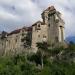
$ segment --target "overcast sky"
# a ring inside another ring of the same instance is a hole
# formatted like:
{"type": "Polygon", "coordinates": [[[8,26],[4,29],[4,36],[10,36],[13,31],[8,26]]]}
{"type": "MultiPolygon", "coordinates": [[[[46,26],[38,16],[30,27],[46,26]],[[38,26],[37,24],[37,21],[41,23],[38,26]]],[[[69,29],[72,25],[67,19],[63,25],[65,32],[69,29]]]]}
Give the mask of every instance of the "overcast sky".
{"type": "Polygon", "coordinates": [[[41,20],[41,14],[43,10],[44,10],[49,6],[54,5],[56,9],[62,13],[62,16],[65,22],[65,31],[66,37],[69,36],[75,36],[75,0],[0,0],[0,31],[1,31],[5,30],[10,32],[11,31],[17,28],[17,29],[22,27],[25,26],[29,26],[33,24],[35,22],[39,20],[41,20]]]}

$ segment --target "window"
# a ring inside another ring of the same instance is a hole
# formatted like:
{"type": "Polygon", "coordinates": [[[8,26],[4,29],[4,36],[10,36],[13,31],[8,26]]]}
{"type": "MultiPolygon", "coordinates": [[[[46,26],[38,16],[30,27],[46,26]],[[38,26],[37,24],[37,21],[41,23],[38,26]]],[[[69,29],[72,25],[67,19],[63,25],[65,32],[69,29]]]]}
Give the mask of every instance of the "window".
{"type": "Polygon", "coordinates": [[[50,17],[48,17],[48,20],[50,20],[50,17]]]}
{"type": "Polygon", "coordinates": [[[26,34],[22,33],[22,37],[23,36],[26,34]]]}
{"type": "Polygon", "coordinates": [[[40,24],[38,24],[38,27],[40,27],[40,24]]]}
{"type": "Polygon", "coordinates": [[[45,34],[44,36],[43,34],[43,38],[46,38],[45,34]]]}
{"type": "Polygon", "coordinates": [[[50,27],[50,24],[48,24],[48,27],[50,27]]]}
{"type": "Polygon", "coordinates": [[[37,36],[40,37],[40,35],[37,36]]]}
{"type": "Polygon", "coordinates": [[[38,24],[35,26],[35,30],[40,30],[41,29],[40,24],[38,24]]]}
{"type": "Polygon", "coordinates": [[[48,16],[49,17],[52,15],[49,13],[48,16]]]}

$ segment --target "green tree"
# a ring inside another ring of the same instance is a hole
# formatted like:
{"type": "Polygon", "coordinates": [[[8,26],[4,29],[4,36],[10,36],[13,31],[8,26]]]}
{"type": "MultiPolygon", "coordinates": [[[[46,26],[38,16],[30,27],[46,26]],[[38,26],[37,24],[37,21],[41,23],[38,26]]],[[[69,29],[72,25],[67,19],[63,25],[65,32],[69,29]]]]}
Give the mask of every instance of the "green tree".
{"type": "Polygon", "coordinates": [[[49,53],[48,52],[48,44],[45,42],[41,42],[43,43],[38,42],[37,44],[38,50],[40,54],[41,62],[41,66],[43,69],[44,63],[43,62],[45,54],[49,53]]]}

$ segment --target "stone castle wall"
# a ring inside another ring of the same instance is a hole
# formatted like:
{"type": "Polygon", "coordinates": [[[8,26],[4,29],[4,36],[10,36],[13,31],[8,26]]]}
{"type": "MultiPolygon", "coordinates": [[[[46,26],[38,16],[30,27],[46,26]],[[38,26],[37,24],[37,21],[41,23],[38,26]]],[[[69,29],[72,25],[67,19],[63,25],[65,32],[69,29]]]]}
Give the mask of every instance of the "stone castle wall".
{"type": "Polygon", "coordinates": [[[44,12],[43,10],[42,16],[43,22],[39,21],[34,24],[33,23],[32,30],[32,48],[33,48],[37,49],[36,44],[36,43],[41,42],[45,41],[44,40],[49,44],[51,45],[55,45],[55,44],[64,42],[64,22],[61,18],[61,14],[52,6],[50,7],[48,7],[44,12]],[[38,26],[40,24],[39,28],[38,30],[38,26]]]}
{"type": "Polygon", "coordinates": [[[25,27],[24,28],[13,31],[10,33],[8,33],[4,32],[1,36],[0,34],[0,38],[2,36],[5,38],[1,39],[0,40],[0,49],[3,53],[7,54],[9,52],[15,52],[16,49],[18,52],[18,49],[24,49],[23,46],[26,47],[30,46],[33,50],[35,53],[37,50],[37,46],[36,48],[37,44],[35,43],[42,42],[46,42],[51,45],[54,44],[61,43],[59,42],[64,42],[64,22],[61,18],[61,16],[60,12],[59,12],[52,6],[50,7],[49,7],[41,14],[42,16],[43,21],[42,22],[40,21],[37,22],[30,27],[29,28],[25,27]]]}

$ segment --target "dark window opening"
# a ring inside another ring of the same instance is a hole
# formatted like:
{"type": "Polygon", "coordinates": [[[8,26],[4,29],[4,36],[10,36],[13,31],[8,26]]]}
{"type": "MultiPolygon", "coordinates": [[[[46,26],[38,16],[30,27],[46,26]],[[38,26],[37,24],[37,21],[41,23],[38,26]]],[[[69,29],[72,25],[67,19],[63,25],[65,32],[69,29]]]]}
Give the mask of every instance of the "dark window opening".
{"type": "Polygon", "coordinates": [[[47,25],[50,27],[50,24],[47,25]]]}
{"type": "Polygon", "coordinates": [[[50,20],[50,17],[48,17],[48,20],[50,20]]]}
{"type": "Polygon", "coordinates": [[[40,27],[40,24],[38,24],[38,27],[40,27]]]}
{"type": "Polygon", "coordinates": [[[62,28],[62,26],[59,27],[62,28]]]}
{"type": "Polygon", "coordinates": [[[22,37],[23,36],[26,34],[22,33],[22,37]]]}
{"type": "Polygon", "coordinates": [[[40,35],[37,36],[40,37],[40,35]]]}
{"type": "Polygon", "coordinates": [[[43,34],[43,38],[46,38],[45,34],[44,36],[43,34]]]}
{"type": "Polygon", "coordinates": [[[49,18],[51,15],[52,14],[48,14],[49,18]]]}

